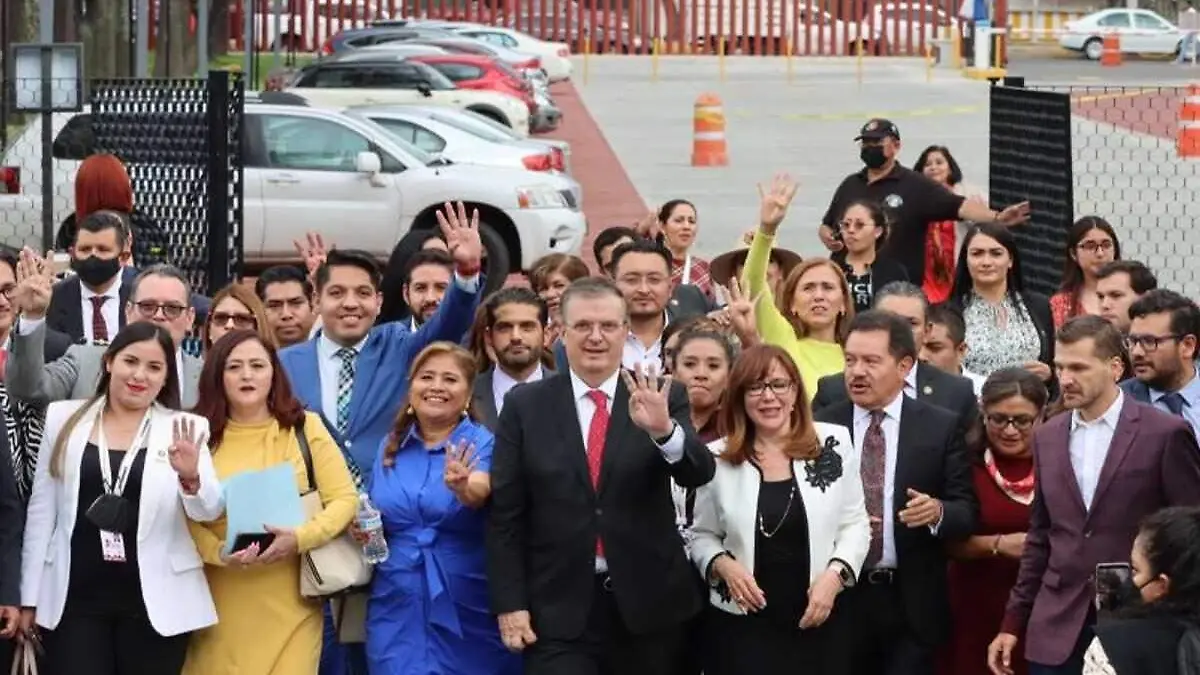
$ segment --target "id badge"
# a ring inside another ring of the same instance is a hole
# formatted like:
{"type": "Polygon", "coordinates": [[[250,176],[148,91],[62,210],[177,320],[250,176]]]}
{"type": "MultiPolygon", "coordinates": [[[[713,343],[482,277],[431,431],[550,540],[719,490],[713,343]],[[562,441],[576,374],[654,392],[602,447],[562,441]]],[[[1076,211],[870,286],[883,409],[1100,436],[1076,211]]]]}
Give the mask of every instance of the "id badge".
{"type": "Polygon", "coordinates": [[[102,554],[104,562],[116,562],[121,563],[126,562],[126,556],[124,542],[122,534],[101,530],[100,533],[102,548],[102,554]]]}

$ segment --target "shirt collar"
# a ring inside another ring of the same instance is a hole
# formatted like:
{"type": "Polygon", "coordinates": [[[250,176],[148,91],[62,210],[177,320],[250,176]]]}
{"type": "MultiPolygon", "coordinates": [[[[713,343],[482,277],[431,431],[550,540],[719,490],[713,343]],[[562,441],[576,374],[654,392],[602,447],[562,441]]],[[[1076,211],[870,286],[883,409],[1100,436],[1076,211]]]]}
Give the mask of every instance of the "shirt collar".
{"type": "MultiPolygon", "coordinates": [[[[322,331],[317,338],[318,353],[323,358],[332,358],[343,347],[331,339],[322,331]]],[[[368,335],[351,347],[357,354],[361,353],[369,337],[369,332],[368,335]]]]}
{"type": "MultiPolygon", "coordinates": [[[[652,345],[642,345],[640,340],[631,329],[627,332],[626,343],[628,344],[632,343],[641,346],[646,349],[652,349],[656,346],[661,344],[662,338],[662,331],[652,345]]],[[[665,332],[667,326],[670,322],[670,316],[668,311],[664,309],[663,314],[663,332],[665,332]]],[[[669,299],[668,306],[671,302],[669,299]]]]}
{"type": "MultiPolygon", "coordinates": [[[[889,418],[899,422],[902,408],[905,397],[905,393],[901,390],[897,395],[890,403],[883,407],[883,411],[885,418],[889,418]]],[[[854,404],[854,417],[855,423],[869,419],[872,411],[854,404]]]]}
{"type": "Polygon", "coordinates": [[[124,268],[121,268],[114,280],[106,291],[102,293],[96,293],[80,280],[81,297],[85,300],[98,296],[114,299],[119,299],[119,295],[123,279],[124,268]]]}
{"type": "MultiPolygon", "coordinates": [[[[1200,408],[1200,370],[1194,370],[1194,375],[1178,392],[1183,398],[1190,408],[1200,408]]],[[[1151,402],[1156,403],[1171,392],[1162,391],[1148,387],[1151,402]]]]}
{"type": "Polygon", "coordinates": [[[1093,427],[1100,424],[1105,424],[1111,429],[1115,430],[1123,407],[1124,395],[1122,390],[1118,389],[1118,395],[1114,401],[1106,411],[1098,419],[1088,422],[1083,420],[1078,409],[1072,411],[1071,422],[1071,432],[1081,428],[1093,427]]]}
{"type": "Polygon", "coordinates": [[[417,332],[421,326],[417,322],[415,316],[411,316],[409,322],[409,327],[411,332],[417,332]]]}
{"type": "Polygon", "coordinates": [[[918,364],[914,363],[904,378],[904,387],[911,388],[915,393],[917,389],[917,374],[918,364]]]}
{"type": "Polygon", "coordinates": [[[418,423],[414,420],[409,426],[404,437],[398,446],[398,452],[413,449],[422,449],[432,453],[445,451],[447,443],[454,441],[462,435],[464,426],[472,424],[471,420],[467,417],[463,417],[459,424],[452,431],[449,436],[436,446],[431,448],[425,448],[425,443],[421,436],[418,423]]]}
{"type": "Polygon", "coordinates": [[[544,372],[540,362],[526,380],[518,381],[498,366],[494,367],[493,372],[493,386],[501,390],[506,390],[521,384],[540,381],[544,377],[544,372]]]}
{"type": "MultiPolygon", "coordinates": [[[[597,387],[594,388],[603,392],[607,397],[610,404],[615,398],[615,394],[621,371],[619,367],[614,373],[597,387]]],[[[593,388],[586,384],[573,370],[569,370],[572,387],[574,400],[578,401],[586,396],[593,388]]]]}

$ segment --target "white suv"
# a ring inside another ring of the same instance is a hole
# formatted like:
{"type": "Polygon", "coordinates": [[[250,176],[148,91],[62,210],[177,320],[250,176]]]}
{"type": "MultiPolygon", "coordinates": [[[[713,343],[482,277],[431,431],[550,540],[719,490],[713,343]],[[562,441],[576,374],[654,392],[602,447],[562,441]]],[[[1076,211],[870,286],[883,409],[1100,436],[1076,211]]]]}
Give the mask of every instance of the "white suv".
{"type": "MultiPolygon", "coordinates": [[[[511,168],[450,163],[399,139],[372,122],[329,110],[296,105],[249,104],[245,105],[243,243],[245,261],[250,269],[296,260],[293,241],[315,230],[340,247],[364,249],[386,260],[399,239],[411,229],[436,227],[435,212],[447,201],[461,201],[480,211],[481,235],[488,254],[487,272],[491,280],[501,284],[505,275],[529,268],[533,261],[551,252],[579,253],[587,225],[576,199],[579,184],[569,176],[511,168]]],[[[30,124],[0,160],[0,175],[17,174],[18,194],[0,193],[0,242],[12,246],[41,246],[40,125],[30,124]]],[[[73,209],[73,182],[80,160],[89,150],[74,145],[90,143],[90,119],[86,113],[55,115],[54,205],[55,223],[61,223],[73,209]],[[60,155],[60,147],[73,151],[60,155]]]]}

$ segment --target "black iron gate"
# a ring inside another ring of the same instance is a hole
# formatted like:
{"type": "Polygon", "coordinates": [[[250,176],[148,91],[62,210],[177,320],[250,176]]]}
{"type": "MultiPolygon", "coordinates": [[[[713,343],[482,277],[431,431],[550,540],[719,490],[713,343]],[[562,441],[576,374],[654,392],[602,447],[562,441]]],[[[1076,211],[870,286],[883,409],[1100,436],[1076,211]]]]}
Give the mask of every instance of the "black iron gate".
{"type": "Polygon", "coordinates": [[[1014,230],[1021,252],[1024,283],[1028,290],[1050,295],[1058,289],[1064,262],[1064,241],[1066,233],[1074,219],[1074,192],[1073,188],[1071,98],[1065,93],[1025,89],[1023,78],[1007,78],[1002,84],[992,88],[990,98],[990,202],[995,205],[1007,205],[1029,200],[1031,208],[1030,224],[1014,230]]]}
{"type": "Polygon", "coordinates": [[[138,208],[157,226],[146,236],[135,237],[134,259],[141,268],[157,262],[170,262],[188,273],[197,293],[210,295],[240,275],[242,264],[243,175],[241,146],[243,123],[244,87],[241,74],[213,70],[207,79],[150,80],[127,79],[94,81],[90,99],[95,152],[113,153],[124,162],[129,171],[138,208]]]}

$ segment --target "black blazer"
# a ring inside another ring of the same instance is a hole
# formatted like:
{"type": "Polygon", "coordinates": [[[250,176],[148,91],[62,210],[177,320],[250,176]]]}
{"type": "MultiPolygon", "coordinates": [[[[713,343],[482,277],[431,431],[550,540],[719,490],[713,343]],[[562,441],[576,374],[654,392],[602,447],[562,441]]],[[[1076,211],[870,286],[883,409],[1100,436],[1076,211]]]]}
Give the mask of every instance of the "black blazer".
{"type": "Polygon", "coordinates": [[[495,365],[486,371],[477,375],[472,392],[472,404],[477,421],[486,427],[494,433],[498,422],[498,415],[492,390],[493,386],[495,365]]]}
{"type": "MultiPolygon", "coordinates": [[[[893,518],[908,500],[905,490],[912,488],[940,499],[944,507],[942,523],[936,537],[926,527],[910,528],[896,521],[894,529],[894,537],[899,570],[898,580],[909,627],[922,641],[932,645],[940,644],[950,633],[950,610],[947,592],[945,541],[961,540],[973,534],[978,520],[979,506],[974,490],[971,464],[966,454],[957,418],[950,411],[905,396],[902,404],[894,483],[893,518]]],[[[845,426],[854,435],[854,406],[847,398],[815,413],[815,420],[845,426]]],[[[858,592],[857,586],[847,592],[858,592]]]]}
{"type": "MultiPolygon", "coordinates": [[[[870,305],[873,305],[875,295],[888,284],[897,281],[910,281],[906,269],[892,258],[886,255],[877,255],[877,259],[871,266],[871,302],[866,306],[862,306],[855,302],[856,313],[870,309],[870,305]]],[[[831,260],[839,265],[845,274],[852,271],[845,261],[845,254],[843,250],[830,255],[831,260]]],[[[850,294],[855,295],[853,288],[850,294]]],[[[852,301],[857,299],[852,297],[852,301]]]]}
{"type": "MultiPolygon", "coordinates": [[[[974,392],[973,383],[967,378],[947,373],[929,364],[918,362],[916,366],[916,395],[917,399],[955,413],[964,432],[979,418],[978,402],[974,392]]],[[[819,380],[817,392],[811,403],[812,410],[817,411],[848,399],[843,372],[823,377],[819,380]]]]}
{"type": "Polygon", "coordinates": [[[7,425],[7,411],[0,405],[0,606],[21,607],[20,589],[21,553],[25,515],[23,503],[19,495],[13,466],[12,451],[7,434],[4,430],[7,425]]]}
{"type": "Polygon", "coordinates": [[[576,640],[585,630],[595,586],[595,544],[601,534],[615,598],[625,625],[637,635],[673,627],[697,614],[703,604],[676,525],[669,477],[685,488],[701,487],[715,475],[714,457],[692,430],[685,391],[678,383],[670,390],[670,414],[685,431],[684,457],[673,465],[665,461],[658,446],[628,418],[629,392],[619,380],[607,435],[598,493],[592,486],[569,373],[520,386],[508,394],[498,423],[491,467],[492,494],[487,527],[487,564],[492,612],[499,614],[528,609],[539,639],[576,640]]]}
{"type": "MultiPolygon", "coordinates": [[[[81,279],[73,275],[55,284],[52,291],[51,300],[46,316],[47,329],[67,335],[72,343],[83,342],[85,335],[85,329],[83,325],[81,279]]],[[[117,330],[124,327],[126,323],[125,307],[129,299],[129,292],[137,272],[129,273],[133,268],[123,268],[117,313],[119,324],[117,330]]],[[[115,337],[115,331],[110,334],[110,338],[115,337]]]]}
{"type": "Polygon", "coordinates": [[[696,286],[682,284],[676,287],[668,301],[666,310],[670,321],[674,321],[708,313],[715,309],[712,301],[696,286]]]}

